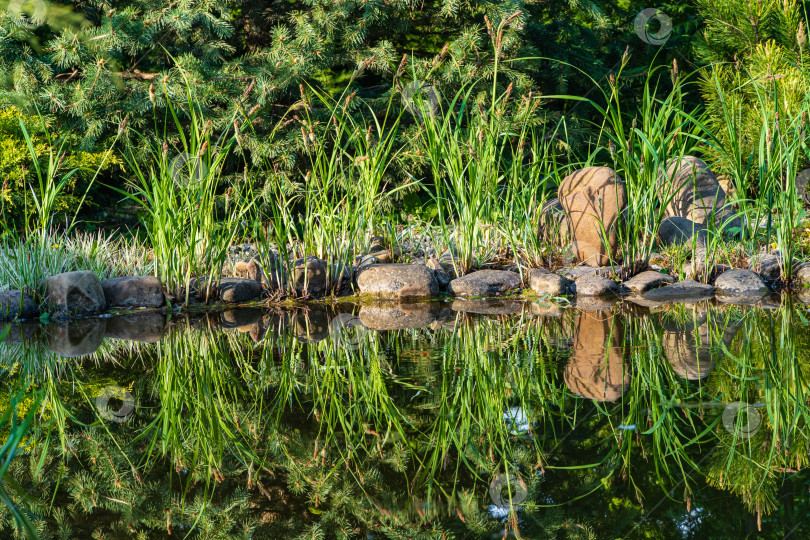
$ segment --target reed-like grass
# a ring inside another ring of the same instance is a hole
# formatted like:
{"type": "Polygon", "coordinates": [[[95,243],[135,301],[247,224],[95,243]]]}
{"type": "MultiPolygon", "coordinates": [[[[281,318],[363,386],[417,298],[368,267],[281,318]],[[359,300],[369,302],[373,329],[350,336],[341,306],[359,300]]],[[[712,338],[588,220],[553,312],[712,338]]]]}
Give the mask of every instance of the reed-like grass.
{"type": "MultiPolygon", "coordinates": [[[[241,117],[239,112],[218,132],[200,107],[191,82],[186,80],[186,94],[181,101],[166,95],[168,115],[161,130],[167,140],[173,126],[180,140],[177,147],[172,147],[165,141],[161,147],[148,146],[151,163],[144,165],[132,149],[126,157],[134,176],[128,190],[118,191],[142,207],[147,216],[143,223],[154,257],[154,273],[161,279],[170,295],[186,303],[192,298],[192,280],[199,280],[197,288],[202,298],[207,300],[210,287],[218,284],[231,246],[242,228],[242,224],[254,202],[252,195],[237,184],[224,190],[223,168],[235,145],[239,144],[238,127],[241,117]]],[[[149,146],[151,137],[135,134],[149,146]]]]}

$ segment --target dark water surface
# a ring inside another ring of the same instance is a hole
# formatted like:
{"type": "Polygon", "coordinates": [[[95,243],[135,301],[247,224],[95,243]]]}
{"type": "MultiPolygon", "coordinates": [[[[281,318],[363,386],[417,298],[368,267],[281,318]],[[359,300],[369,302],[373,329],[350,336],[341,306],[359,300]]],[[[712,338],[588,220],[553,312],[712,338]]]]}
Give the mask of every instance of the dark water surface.
{"type": "MultiPolygon", "coordinates": [[[[23,415],[40,396],[39,414],[2,482],[44,538],[461,538],[807,538],[810,533],[810,479],[808,475],[810,400],[810,332],[807,308],[785,297],[753,307],[714,303],[655,306],[592,301],[574,307],[510,299],[328,307],[317,305],[291,311],[249,308],[193,316],[148,312],[79,321],[68,326],[12,325],[0,351],[3,410],[22,394],[17,414],[23,415]]],[[[13,537],[14,520],[2,504],[0,537],[13,537]]]]}

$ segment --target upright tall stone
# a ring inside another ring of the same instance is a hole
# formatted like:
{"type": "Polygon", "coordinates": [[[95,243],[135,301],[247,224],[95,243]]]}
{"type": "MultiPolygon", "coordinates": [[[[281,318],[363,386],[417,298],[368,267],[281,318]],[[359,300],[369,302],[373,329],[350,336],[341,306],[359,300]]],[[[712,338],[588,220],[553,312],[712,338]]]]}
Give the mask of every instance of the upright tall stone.
{"type": "Polygon", "coordinates": [[[627,195],[624,183],[611,167],[588,167],[579,170],[566,177],[559,186],[558,197],[565,211],[574,243],[574,253],[577,259],[591,266],[605,266],[620,259],[620,250],[618,234],[619,221],[627,206],[627,195]]]}

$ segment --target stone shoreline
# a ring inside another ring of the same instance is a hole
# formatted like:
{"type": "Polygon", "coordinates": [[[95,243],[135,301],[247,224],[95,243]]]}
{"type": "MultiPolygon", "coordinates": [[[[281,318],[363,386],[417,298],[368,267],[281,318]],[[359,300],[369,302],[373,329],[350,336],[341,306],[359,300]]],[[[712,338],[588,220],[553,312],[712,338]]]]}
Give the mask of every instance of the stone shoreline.
{"type": "MultiPolygon", "coordinates": [[[[531,269],[524,273],[525,280],[516,272],[505,270],[480,270],[452,279],[443,265],[372,263],[346,274],[350,281],[339,288],[345,293],[336,296],[342,300],[380,300],[403,304],[438,298],[452,299],[461,304],[476,298],[497,298],[505,300],[527,294],[547,298],[561,297],[581,303],[603,303],[618,299],[648,306],[670,303],[686,303],[715,298],[722,303],[755,304],[767,296],[785,290],[785,285],[768,267],[764,273],[746,269],[725,269],[707,284],[688,279],[678,282],[668,274],[652,270],[643,271],[623,281],[615,277],[624,273],[621,267],[571,267],[554,272],[544,269],[531,269]]],[[[161,282],[153,276],[125,276],[101,281],[90,271],[76,271],[52,276],[45,280],[44,305],[39,307],[25,294],[14,290],[0,292],[0,320],[29,320],[39,318],[41,313],[48,313],[50,320],[66,320],[102,315],[111,309],[156,308],[172,308],[161,282]]],[[[207,292],[207,300],[228,305],[262,302],[272,305],[278,288],[271,287],[260,269],[255,278],[225,276],[207,292]]],[[[325,262],[310,257],[303,283],[304,302],[324,298],[329,287],[325,285],[325,262]]],[[[797,268],[794,285],[800,300],[806,296],[810,299],[810,266],[797,268]]],[[[193,281],[196,301],[204,300],[193,281]]],[[[174,308],[187,309],[194,306],[175,303],[174,308]]]]}

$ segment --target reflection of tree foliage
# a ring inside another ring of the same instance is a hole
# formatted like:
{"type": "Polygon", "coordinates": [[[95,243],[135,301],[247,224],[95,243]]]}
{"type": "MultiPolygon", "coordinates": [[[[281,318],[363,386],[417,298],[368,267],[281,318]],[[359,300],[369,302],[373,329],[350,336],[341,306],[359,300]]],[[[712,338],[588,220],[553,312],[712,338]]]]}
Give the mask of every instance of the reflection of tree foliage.
{"type": "MultiPolygon", "coordinates": [[[[101,356],[116,362],[56,363],[56,358],[19,356],[0,399],[15,385],[37,381],[50,405],[23,454],[11,463],[9,478],[30,495],[14,499],[33,516],[43,537],[159,537],[192,532],[196,538],[379,537],[485,537],[504,528],[528,538],[591,538],[610,530],[615,537],[733,536],[755,531],[758,510],[764,532],[785,530],[808,505],[807,496],[791,496],[792,515],[782,515],[783,479],[805,465],[807,445],[804,421],[807,405],[796,321],[789,312],[762,313],[692,307],[692,313],[603,313],[622,319],[612,326],[624,330],[619,342],[630,382],[619,401],[597,403],[572,396],[563,377],[564,365],[581,344],[573,310],[556,317],[471,318],[463,315],[443,328],[366,333],[357,349],[336,346],[336,340],[307,340],[291,332],[270,332],[257,344],[245,334],[178,327],[159,344],[127,351],[108,346],[101,356]],[[664,333],[698,321],[706,329],[688,334],[705,344],[716,369],[704,379],[685,381],[668,361],[664,333]],[[101,423],[94,414],[93,393],[111,382],[128,387],[136,398],[136,416],[127,424],[101,423]],[[518,511],[494,519],[487,511],[489,482],[507,470],[524,478],[529,495],[518,511]],[[721,424],[722,402],[743,399],[763,404],[764,425],[751,439],[737,440],[721,424]]],[[[14,525],[7,510],[0,519],[7,531],[14,525]]]]}

